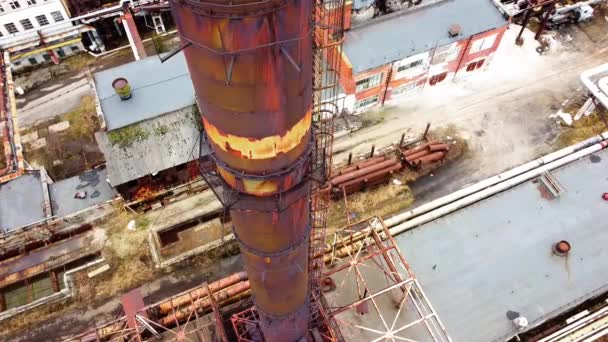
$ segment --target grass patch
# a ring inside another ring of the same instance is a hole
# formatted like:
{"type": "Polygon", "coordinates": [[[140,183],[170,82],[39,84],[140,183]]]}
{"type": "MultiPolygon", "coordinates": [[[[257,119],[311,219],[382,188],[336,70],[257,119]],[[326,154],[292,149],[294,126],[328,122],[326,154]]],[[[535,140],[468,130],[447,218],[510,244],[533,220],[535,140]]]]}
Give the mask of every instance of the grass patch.
{"type": "MultiPolygon", "coordinates": [[[[414,197],[409,187],[403,183],[401,185],[389,184],[379,186],[364,192],[359,192],[347,197],[348,213],[350,217],[350,222],[358,221],[367,217],[374,216],[384,217],[388,215],[397,213],[411,206],[414,202],[414,197]]],[[[328,218],[328,234],[347,225],[345,201],[341,199],[333,202],[329,209],[328,218]]]]}
{"type": "Polygon", "coordinates": [[[120,129],[109,132],[107,136],[108,136],[109,141],[113,146],[117,145],[121,148],[126,148],[132,146],[136,142],[140,142],[146,140],[150,134],[139,125],[135,124],[135,125],[128,126],[120,129]]]}
{"type": "Polygon", "coordinates": [[[100,128],[100,124],[95,108],[95,101],[93,96],[87,95],[88,96],[83,96],[78,107],[71,111],[62,115],[62,119],[69,121],[70,127],[68,130],[68,134],[73,138],[77,139],[82,138],[90,138],[100,128]]]}
{"type": "Polygon", "coordinates": [[[561,148],[569,146],[585,140],[595,135],[602,133],[608,129],[597,113],[594,113],[586,117],[583,117],[576,121],[570,126],[566,127],[564,131],[559,136],[557,140],[558,147],[561,148]]]}

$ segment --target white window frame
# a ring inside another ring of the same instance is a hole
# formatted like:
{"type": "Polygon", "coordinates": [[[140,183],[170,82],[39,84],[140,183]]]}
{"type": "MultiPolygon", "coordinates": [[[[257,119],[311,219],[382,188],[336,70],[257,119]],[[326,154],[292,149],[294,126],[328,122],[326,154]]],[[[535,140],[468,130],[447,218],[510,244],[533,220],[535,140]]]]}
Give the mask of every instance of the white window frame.
{"type": "Polygon", "coordinates": [[[355,110],[358,111],[368,108],[375,105],[379,102],[379,95],[375,95],[370,97],[369,97],[355,102],[355,110]]]}
{"type": "Polygon", "coordinates": [[[410,70],[418,68],[424,65],[424,58],[422,58],[413,61],[409,63],[400,65],[397,68],[397,73],[404,73],[409,71],[410,70]],[[401,68],[405,68],[401,70],[400,71],[401,68]]]}
{"type": "Polygon", "coordinates": [[[20,20],[19,21],[21,25],[24,30],[29,30],[34,28],[34,26],[30,19],[29,18],[25,18],[20,20]],[[26,26],[24,23],[24,22],[28,24],[26,26]],[[29,27],[26,27],[27,26],[29,27]]]}
{"type": "Polygon", "coordinates": [[[9,4],[12,10],[18,9],[22,7],[21,6],[19,2],[17,1],[13,1],[9,2],[9,4]]]}
{"type": "Polygon", "coordinates": [[[5,11],[4,6],[3,8],[2,4],[0,4],[0,13],[4,13],[5,11]]]}
{"type": "Polygon", "coordinates": [[[356,92],[360,92],[378,86],[383,83],[382,82],[384,72],[381,72],[359,80],[355,82],[356,88],[356,92]]]}
{"type": "Polygon", "coordinates": [[[45,14],[42,14],[35,16],[35,18],[37,22],[41,27],[44,26],[49,25],[50,23],[48,19],[45,14]]]}
{"type": "Polygon", "coordinates": [[[54,11],[50,13],[51,16],[55,23],[59,22],[66,20],[61,12],[61,11],[54,11]]]}
{"type": "Polygon", "coordinates": [[[411,93],[417,89],[417,82],[414,81],[400,86],[395,88],[394,89],[391,93],[391,96],[401,96],[406,95],[411,93]]]}
{"type": "Polygon", "coordinates": [[[26,4],[29,6],[35,5],[37,4],[36,0],[26,0],[26,4]]]}
{"type": "Polygon", "coordinates": [[[478,39],[472,42],[471,47],[468,54],[472,54],[487,50],[491,48],[495,45],[498,34],[499,33],[493,33],[495,34],[482,38],[478,39]]]}

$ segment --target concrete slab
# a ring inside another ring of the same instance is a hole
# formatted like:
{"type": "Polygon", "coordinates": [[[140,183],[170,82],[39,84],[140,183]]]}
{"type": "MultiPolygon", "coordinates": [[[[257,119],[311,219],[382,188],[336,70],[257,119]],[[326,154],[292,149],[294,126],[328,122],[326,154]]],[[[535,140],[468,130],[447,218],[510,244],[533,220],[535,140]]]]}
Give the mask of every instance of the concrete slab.
{"type": "Polygon", "coordinates": [[[21,144],[22,142],[23,144],[32,142],[38,139],[38,133],[37,131],[33,131],[33,132],[23,135],[20,136],[21,140],[21,144]]]}
{"type": "Polygon", "coordinates": [[[46,146],[47,145],[47,141],[45,137],[37,139],[30,144],[29,149],[30,150],[36,150],[46,146]]]}
{"type": "Polygon", "coordinates": [[[55,133],[63,131],[69,128],[70,126],[69,121],[62,121],[60,122],[52,125],[48,127],[49,132],[55,133]]]}

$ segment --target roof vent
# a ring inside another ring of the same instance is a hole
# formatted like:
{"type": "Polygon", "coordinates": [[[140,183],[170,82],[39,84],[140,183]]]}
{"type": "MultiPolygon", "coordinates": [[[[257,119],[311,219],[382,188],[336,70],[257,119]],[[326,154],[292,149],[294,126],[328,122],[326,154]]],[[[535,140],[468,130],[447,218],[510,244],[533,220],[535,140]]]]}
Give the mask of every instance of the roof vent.
{"type": "Polygon", "coordinates": [[[461,31],[461,26],[457,24],[452,24],[449,29],[448,31],[449,37],[451,37],[452,38],[457,36],[460,35],[461,31]]]}
{"type": "Polygon", "coordinates": [[[567,256],[571,249],[571,245],[568,241],[562,240],[553,245],[553,253],[559,256],[567,256]]]}
{"type": "Polygon", "coordinates": [[[112,86],[117,94],[120,96],[121,100],[126,100],[130,99],[132,95],[130,86],[126,78],[117,78],[112,82],[112,86]]]}

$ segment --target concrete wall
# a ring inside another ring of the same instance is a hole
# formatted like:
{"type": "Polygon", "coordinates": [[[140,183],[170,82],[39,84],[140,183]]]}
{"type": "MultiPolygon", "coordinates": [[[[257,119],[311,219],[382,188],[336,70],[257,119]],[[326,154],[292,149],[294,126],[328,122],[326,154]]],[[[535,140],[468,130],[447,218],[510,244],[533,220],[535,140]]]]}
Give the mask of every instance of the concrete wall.
{"type": "Polygon", "coordinates": [[[493,55],[497,49],[507,28],[505,26],[496,29],[474,35],[466,39],[432,49],[426,52],[388,63],[379,67],[355,74],[346,54],[342,54],[341,73],[341,84],[351,105],[346,109],[352,112],[357,113],[378,105],[383,105],[386,101],[412,95],[425,86],[435,86],[450,80],[461,79],[466,77],[477,71],[485,70],[490,63],[493,55]],[[364,89],[357,90],[357,82],[380,74],[382,75],[380,84],[364,89]]]}

